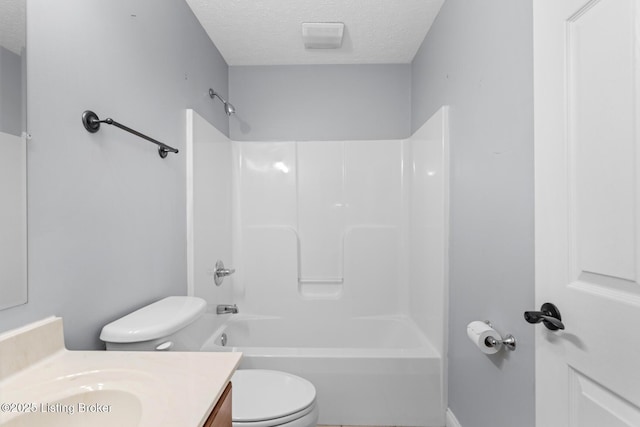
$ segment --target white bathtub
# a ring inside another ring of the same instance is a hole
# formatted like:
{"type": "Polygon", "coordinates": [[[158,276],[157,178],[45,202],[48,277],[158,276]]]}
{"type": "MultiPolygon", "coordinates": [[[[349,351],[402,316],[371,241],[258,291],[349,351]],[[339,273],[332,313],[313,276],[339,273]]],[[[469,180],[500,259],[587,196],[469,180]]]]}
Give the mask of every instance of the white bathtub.
{"type": "Polygon", "coordinates": [[[441,357],[415,325],[408,319],[401,317],[375,317],[333,321],[309,319],[304,321],[272,317],[233,315],[202,346],[201,351],[243,351],[242,368],[257,368],[281,370],[299,375],[311,381],[316,387],[320,413],[319,424],[338,425],[438,426],[444,425],[444,411],[441,357]],[[221,344],[222,334],[226,335],[226,347],[221,344]]]}

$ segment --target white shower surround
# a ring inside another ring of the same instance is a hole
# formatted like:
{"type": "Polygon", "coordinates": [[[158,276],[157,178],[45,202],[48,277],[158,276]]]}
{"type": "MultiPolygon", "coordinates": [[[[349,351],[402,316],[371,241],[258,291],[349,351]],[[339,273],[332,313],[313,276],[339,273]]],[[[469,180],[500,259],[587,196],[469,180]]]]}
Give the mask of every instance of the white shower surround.
{"type": "MultiPolygon", "coordinates": [[[[309,338],[318,333],[324,319],[333,324],[352,324],[356,318],[399,319],[419,330],[430,344],[431,351],[422,355],[427,360],[437,359],[437,376],[429,371],[431,385],[439,390],[435,413],[424,414],[417,423],[416,413],[384,422],[391,425],[443,425],[446,402],[444,370],[446,286],[448,227],[448,160],[447,109],[443,108],[408,140],[373,141],[232,142],[196,114],[188,111],[187,170],[194,180],[188,180],[189,293],[205,298],[210,304],[237,303],[242,313],[278,317],[292,324],[309,324],[309,338]],[[217,258],[238,270],[220,287],[215,287],[210,271],[217,258]]],[[[248,345],[247,365],[266,368],[291,366],[300,375],[309,377],[330,359],[336,374],[351,372],[357,365],[343,347],[328,356],[323,345],[311,354],[304,350],[304,368],[299,372],[287,355],[276,357],[260,345],[248,345]],[[313,359],[319,364],[306,364],[313,359]],[[262,348],[262,355],[253,351],[262,348]]],[[[335,404],[324,405],[320,412],[320,424],[375,424],[362,408],[348,415],[335,404]]],[[[415,398],[413,389],[396,384],[391,394],[382,384],[377,388],[390,407],[408,409],[401,403],[415,398]]],[[[393,367],[399,379],[408,362],[396,354],[386,354],[384,370],[393,367]]],[[[375,372],[371,371],[358,386],[355,376],[346,383],[369,396],[375,372]]],[[[332,393],[331,385],[316,377],[319,399],[332,393]]],[[[384,344],[366,347],[370,357],[380,358],[384,344]]],[[[425,392],[422,400],[433,402],[433,396],[425,392]]],[[[371,398],[371,412],[380,403],[371,398]]],[[[276,347],[297,348],[280,342],[276,347]]],[[[345,328],[324,328],[343,333],[345,328]]],[[[337,335],[337,342],[349,338],[337,335]]],[[[421,405],[412,405],[419,414],[421,405]]]]}

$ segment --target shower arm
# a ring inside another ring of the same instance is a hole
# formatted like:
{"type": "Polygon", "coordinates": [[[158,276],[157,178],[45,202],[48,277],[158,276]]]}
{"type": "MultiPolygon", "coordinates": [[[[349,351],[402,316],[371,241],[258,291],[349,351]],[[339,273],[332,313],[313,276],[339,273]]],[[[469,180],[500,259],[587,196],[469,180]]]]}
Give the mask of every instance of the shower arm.
{"type": "Polygon", "coordinates": [[[209,94],[212,99],[215,97],[217,97],[225,104],[227,104],[227,101],[216,92],[213,89],[209,89],[209,94]]]}

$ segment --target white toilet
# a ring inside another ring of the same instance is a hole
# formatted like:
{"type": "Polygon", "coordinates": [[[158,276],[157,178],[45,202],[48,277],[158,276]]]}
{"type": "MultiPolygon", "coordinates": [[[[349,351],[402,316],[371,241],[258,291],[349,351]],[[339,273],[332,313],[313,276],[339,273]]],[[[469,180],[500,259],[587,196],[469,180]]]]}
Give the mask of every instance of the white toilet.
{"type": "Polygon", "coordinates": [[[316,390],[312,383],[305,379],[294,375],[278,371],[268,370],[249,369],[245,370],[237,370],[232,377],[233,388],[232,405],[233,427],[272,427],[276,426],[293,427],[315,427],[318,419],[318,408],[316,402],[316,390]]]}
{"type": "MultiPolygon", "coordinates": [[[[300,377],[280,371],[252,369],[236,371],[232,377],[232,418],[234,427],[315,427],[318,419],[318,409],[316,401],[316,390],[312,383],[300,377]]],[[[130,350],[153,351],[196,351],[200,348],[189,348],[189,343],[193,341],[193,332],[186,327],[199,319],[206,309],[206,303],[202,298],[181,296],[169,297],[142,308],[103,327],[100,337],[106,344],[107,350],[126,351],[130,350]]]]}

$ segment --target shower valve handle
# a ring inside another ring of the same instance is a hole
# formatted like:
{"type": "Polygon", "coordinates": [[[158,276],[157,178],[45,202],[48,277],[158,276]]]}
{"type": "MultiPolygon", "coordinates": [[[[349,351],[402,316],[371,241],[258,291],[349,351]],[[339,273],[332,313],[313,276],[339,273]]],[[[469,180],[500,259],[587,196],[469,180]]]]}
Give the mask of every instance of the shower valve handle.
{"type": "Polygon", "coordinates": [[[234,273],[236,269],[229,268],[225,268],[224,263],[219,259],[216,263],[214,273],[214,281],[217,286],[221,285],[225,277],[230,275],[234,273]]]}
{"type": "Polygon", "coordinates": [[[215,271],[215,273],[216,275],[225,277],[230,275],[234,273],[235,271],[235,269],[228,269],[224,268],[226,269],[219,269],[215,271]]]}

